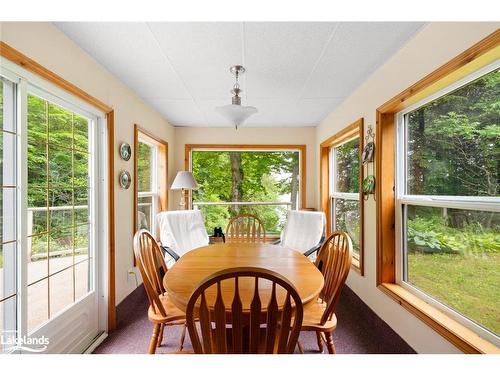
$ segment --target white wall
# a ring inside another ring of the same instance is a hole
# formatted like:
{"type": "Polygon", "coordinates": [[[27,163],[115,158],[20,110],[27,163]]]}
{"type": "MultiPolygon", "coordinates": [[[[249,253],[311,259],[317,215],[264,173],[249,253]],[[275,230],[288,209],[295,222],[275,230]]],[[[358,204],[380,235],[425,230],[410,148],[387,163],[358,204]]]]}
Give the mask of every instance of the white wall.
{"type": "Polygon", "coordinates": [[[174,128],[155,111],[147,105],[121,82],[86,53],[60,31],[50,23],[18,22],[1,22],[0,27],[0,39],[11,46],[113,108],[115,117],[115,145],[114,149],[115,161],[115,211],[116,225],[115,229],[116,253],[116,304],[124,298],[135,288],[135,281],[127,276],[127,270],[133,266],[132,240],[133,236],[133,185],[127,190],[122,190],[117,184],[119,172],[124,169],[133,174],[133,159],[126,162],[121,159],[118,154],[118,147],[121,142],[128,142],[133,148],[134,122],[169,143],[169,174],[173,173],[174,128]]]}
{"type": "MultiPolygon", "coordinates": [[[[317,179],[316,172],[317,156],[315,151],[316,145],[316,127],[305,127],[295,128],[291,127],[283,128],[246,128],[244,125],[236,131],[234,128],[205,128],[179,127],[175,129],[175,171],[184,170],[184,160],[185,144],[271,144],[276,145],[297,144],[306,144],[306,201],[307,207],[317,207],[316,202],[317,187],[316,183],[317,179]]],[[[179,193],[172,194],[172,207],[177,208],[180,197],[179,193]]]]}
{"type": "MultiPolygon", "coordinates": [[[[388,61],[374,73],[347,99],[322,122],[317,129],[316,153],[319,154],[319,144],[323,141],[360,117],[365,118],[365,128],[371,123],[375,131],[376,116],[376,108],[384,103],[411,85],[494,31],[499,27],[500,23],[431,23],[425,27],[388,61]]],[[[350,288],[419,353],[457,353],[458,349],[387,296],[376,287],[376,208],[374,200],[370,197],[365,206],[365,243],[364,247],[365,265],[365,277],[351,271],[347,282],[350,288]]],[[[316,179],[317,187],[320,179],[316,179]]]]}

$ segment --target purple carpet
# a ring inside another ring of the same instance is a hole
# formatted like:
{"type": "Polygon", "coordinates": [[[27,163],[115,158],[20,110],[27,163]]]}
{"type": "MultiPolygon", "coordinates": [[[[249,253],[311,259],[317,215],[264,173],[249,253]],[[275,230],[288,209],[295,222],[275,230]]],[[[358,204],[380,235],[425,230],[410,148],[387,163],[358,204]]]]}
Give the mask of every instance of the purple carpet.
{"type": "MultiPolygon", "coordinates": [[[[337,309],[338,326],[333,335],[336,348],[338,354],[406,354],[416,352],[348,288],[344,287],[337,309]]],[[[122,302],[117,307],[117,327],[94,352],[101,354],[120,354],[147,353],[148,346],[153,326],[147,318],[148,301],[142,284],[122,302]]],[[[170,353],[178,350],[181,333],[181,326],[165,327],[163,345],[157,349],[157,353],[170,353]]],[[[319,353],[314,332],[302,332],[300,337],[305,353],[319,353]]],[[[186,335],[184,350],[191,350],[190,335],[186,335]]]]}

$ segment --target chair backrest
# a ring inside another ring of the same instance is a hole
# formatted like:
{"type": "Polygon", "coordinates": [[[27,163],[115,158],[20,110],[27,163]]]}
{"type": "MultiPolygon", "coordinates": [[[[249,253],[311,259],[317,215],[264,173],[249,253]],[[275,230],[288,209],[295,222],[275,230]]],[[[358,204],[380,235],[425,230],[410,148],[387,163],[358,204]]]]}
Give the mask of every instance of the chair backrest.
{"type": "Polygon", "coordinates": [[[352,241],[347,233],[340,231],[336,231],[328,237],[322,246],[315,262],[316,267],[321,271],[324,277],[324,286],[319,297],[328,304],[319,323],[325,324],[327,320],[331,318],[335,310],[343,286],[349,273],[352,259],[352,241]]]}
{"type": "Polygon", "coordinates": [[[290,210],[288,212],[286,225],[281,234],[281,245],[283,246],[303,253],[308,250],[319,244],[324,232],[326,220],[325,213],[321,211],[306,211],[290,210]]]}
{"type": "Polygon", "coordinates": [[[303,307],[299,294],[295,288],[286,278],[272,271],[260,268],[246,267],[227,269],[213,274],[200,283],[189,299],[186,311],[186,322],[195,353],[270,353],[293,353],[301,328],[303,317],[303,307]],[[241,297],[240,285],[246,282],[253,283],[253,295],[246,299],[241,297]],[[260,295],[259,285],[267,285],[272,289],[266,306],[260,295]],[[206,296],[206,291],[210,288],[214,288],[211,297],[206,296]],[[201,340],[195,321],[199,317],[201,340]],[[224,283],[224,291],[222,291],[221,283],[224,283]]]}
{"type": "Polygon", "coordinates": [[[208,245],[209,240],[201,211],[197,210],[180,210],[176,211],[165,211],[158,214],[157,219],[160,231],[160,240],[162,245],[170,248],[180,256],[193,249],[208,245]]]}
{"type": "Polygon", "coordinates": [[[241,214],[231,219],[226,228],[226,242],[233,243],[235,242],[240,243],[264,243],[266,238],[265,228],[262,222],[256,215],[250,214],[241,214]]]}
{"type": "Polygon", "coordinates": [[[145,290],[146,290],[149,302],[154,312],[166,318],[166,312],[160,300],[159,296],[166,292],[162,284],[163,277],[168,270],[160,248],[158,244],[152,235],[148,231],[143,229],[136,232],[134,239],[134,253],[137,266],[139,269],[142,277],[145,290]]]}

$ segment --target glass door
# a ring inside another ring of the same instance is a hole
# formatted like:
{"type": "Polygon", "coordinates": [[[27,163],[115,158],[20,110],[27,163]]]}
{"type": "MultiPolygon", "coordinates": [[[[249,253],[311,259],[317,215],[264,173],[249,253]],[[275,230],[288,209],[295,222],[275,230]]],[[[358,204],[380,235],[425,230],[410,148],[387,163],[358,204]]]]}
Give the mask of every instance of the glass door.
{"type": "Polygon", "coordinates": [[[98,261],[98,245],[96,229],[98,225],[97,198],[99,194],[99,142],[97,129],[99,118],[70,101],[60,98],[21,79],[16,83],[2,77],[0,102],[1,116],[1,140],[2,197],[0,204],[2,215],[2,232],[0,254],[0,313],[1,351],[8,352],[82,353],[99,334],[98,261]]]}

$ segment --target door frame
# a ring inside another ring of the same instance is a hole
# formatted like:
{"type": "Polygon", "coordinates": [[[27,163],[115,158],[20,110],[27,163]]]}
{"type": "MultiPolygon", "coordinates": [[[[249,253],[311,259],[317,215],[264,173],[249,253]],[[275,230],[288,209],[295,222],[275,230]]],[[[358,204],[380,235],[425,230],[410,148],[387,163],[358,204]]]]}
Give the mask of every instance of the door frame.
{"type": "Polygon", "coordinates": [[[105,259],[99,259],[102,266],[100,271],[101,275],[98,279],[100,285],[96,285],[96,290],[100,295],[99,312],[100,324],[104,323],[104,331],[111,332],[116,328],[115,266],[115,224],[114,199],[114,109],[61,77],[15,49],[4,42],[0,41],[0,56],[1,66],[8,68],[10,64],[13,70],[20,72],[33,83],[40,82],[51,91],[65,95],[69,94],[78,99],[84,107],[89,107],[102,113],[105,124],[99,124],[99,132],[103,132],[104,137],[101,137],[101,149],[103,161],[100,165],[99,175],[105,180],[103,184],[105,188],[102,196],[104,204],[99,205],[102,213],[107,219],[103,228],[107,228],[107,231],[103,229],[104,238],[108,251],[102,254],[105,259]]]}

